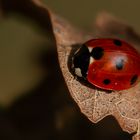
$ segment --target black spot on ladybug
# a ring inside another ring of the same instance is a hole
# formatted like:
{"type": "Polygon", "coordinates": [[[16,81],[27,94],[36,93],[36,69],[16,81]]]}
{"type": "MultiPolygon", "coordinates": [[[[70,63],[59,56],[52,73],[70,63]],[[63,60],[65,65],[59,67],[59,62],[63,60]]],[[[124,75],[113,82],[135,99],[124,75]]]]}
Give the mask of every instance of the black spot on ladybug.
{"type": "Polygon", "coordinates": [[[115,40],[113,41],[116,46],[122,46],[122,42],[119,40],[115,40]]]}
{"type": "Polygon", "coordinates": [[[134,75],[131,79],[130,84],[133,85],[137,80],[138,79],[138,75],[134,75]]]}
{"type": "Polygon", "coordinates": [[[106,85],[107,85],[111,83],[112,82],[108,79],[106,79],[102,82],[106,85]]]}
{"type": "Polygon", "coordinates": [[[124,61],[125,60],[121,59],[117,61],[116,66],[117,71],[118,70],[122,70],[124,65],[124,61]]]}
{"type": "MultiPolygon", "coordinates": [[[[73,58],[73,62],[72,62],[74,66],[74,70],[76,68],[80,68],[82,76],[85,78],[86,78],[89,64],[90,58],[90,54],[88,49],[87,46],[83,45],[74,55],[73,58]]],[[[76,73],[75,74],[78,76],[76,73]]]]}
{"type": "Polygon", "coordinates": [[[104,52],[103,48],[99,47],[96,47],[92,49],[91,56],[96,60],[97,60],[101,59],[104,53],[104,52]]]}

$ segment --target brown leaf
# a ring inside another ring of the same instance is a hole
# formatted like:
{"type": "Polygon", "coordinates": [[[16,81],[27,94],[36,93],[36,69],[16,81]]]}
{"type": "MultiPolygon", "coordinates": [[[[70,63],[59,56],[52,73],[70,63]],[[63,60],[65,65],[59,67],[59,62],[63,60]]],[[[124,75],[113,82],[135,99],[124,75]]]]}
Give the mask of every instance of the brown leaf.
{"type": "MultiPolygon", "coordinates": [[[[78,31],[68,23],[52,14],[51,16],[53,28],[54,30],[54,34],[56,38],[58,54],[59,58],[60,66],[62,70],[65,80],[69,89],[70,93],[79,106],[81,110],[91,121],[95,123],[99,121],[105,117],[109,115],[113,115],[118,121],[124,131],[126,131],[130,133],[138,131],[140,115],[140,84],[139,84],[132,88],[128,90],[118,92],[116,91],[110,94],[106,93],[106,91],[101,91],[98,89],[92,89],[84,85],[77,81],[71,73],[68,67],[69,57],[73,47],[79,44],[82,44],[86,39],[93,38],[87,34],[83,34],[83,32],[78,31]]],[[[107,22],[105,26],[109,27],[111,28],[105,28],[105,31],[104,28],[104,23],[102,23],[101,27],[99,27],[103,32],[100,33],[100,36],[105,36],[106,34],[111,37],[118,36],[119,32],[122,31],[124,32],[124,36],[125,40],[128,40],[131,36],[131,43],[135,44],[137,43],[138,44],[140,40],[138,35],[134,32],[132,27],[129,26],[119,22],[116,18],[113,22],[107,22]],[[130,30],[130,32],[127,31],[130,30]]],[[[113,19],[109,18],[108,21],[112,20],[113,19]]],[[[134,139],[136,139],[135,136],[134,139]]]]}
{"type": "MultiPolygon", "coordinates": [[[[80,108],[82,113],[84,113],[94,124],[107,116],[110,115],[114,116],[118,121],[123,130],[130,133],[137,132],[137,134],[133,136],[133,140],[140,140],[139,132],[140,134],[140,122],[139,124],[140,116],[140,83],[134,87],[128,90],[122,91],[115,91],[110,94],[109,95],[106,91],[102,91],[98,89],[93,89],[82,84],[74,78],[70,71],[68,67],[69,58],[72,50],[75,47],[77,47],[89,39],[94,38],[94,37],[75,28],[69,23],[65,20],[52,12],[47,10],[45,5],[36,0],[28,0],[17,2],[20,0],[13,0],[12,6],[8,7],[6,3],[10,2],[7,0],[1,0],[0,2],[3,2],[3,11],[6,13],[13,12],[17,12],[27,17],[32,19],[41,26],[42,29],[49,32],[53,31],[54,36],[55,36],[58,54],[61,69],[71,95],[77,104],[80,108]],[[24,9],[22,5],[26,5],[24,9]]],[[[120,21],[106,13],[101,13],[97,19],[96,24],[98,31],[98,36],[102,37],[104,36],[115,37],[121,38],[123,34],[123,38],[133,44],[138,48],[140,44],[140,36],[134,31],[132,27],[120,21]]]]}

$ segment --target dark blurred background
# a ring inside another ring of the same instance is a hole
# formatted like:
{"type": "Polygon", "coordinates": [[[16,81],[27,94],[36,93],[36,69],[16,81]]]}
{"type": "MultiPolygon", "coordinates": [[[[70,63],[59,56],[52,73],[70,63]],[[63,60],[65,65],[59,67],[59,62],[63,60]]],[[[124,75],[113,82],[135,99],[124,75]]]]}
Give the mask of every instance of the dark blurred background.
{"type": "MultiPolygon", "coordinates": [[[[112,117],[107,117],[98,123],[93,125],[80,111],[78,107],[71,97],[68,91],[64,81],[58,64],[56,48],[46,35],[35,25],[21,16],[13,13],[9,18],[2,19],[0,22],[0,140],[131,140],[131,135],[122,131],[116,120],[112,117]]],[[[104,1],[100,0],[89,0],[77,1],[73,0],[69,1],[63,0],[43,0],[47,5],[56,12],[77,26],[89,30],[93,26],[96,15],[101,11],[107,11],[122,19],[135,27],[135,29],[140,30],[139,8],[140,2],[139,0],[132,1],[126,0],[116,0],[118,1],[108,0],[104,1]]]]}

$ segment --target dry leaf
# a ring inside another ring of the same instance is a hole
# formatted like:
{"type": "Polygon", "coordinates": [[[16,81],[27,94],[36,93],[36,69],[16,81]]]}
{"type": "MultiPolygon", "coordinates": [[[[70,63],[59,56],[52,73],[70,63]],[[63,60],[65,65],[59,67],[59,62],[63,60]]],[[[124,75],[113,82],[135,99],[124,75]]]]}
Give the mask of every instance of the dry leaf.
{"type": "MultiPolygon", "coordinates": [[[[56,43],[57,47],[60,66],[62,70],[63,74],[71,95],[80,108],[82,113],[83,113],[94,123],[96,123],[105,117],[111,115],[115,117],[118,121],[123,130],[129,132],[129,133],[136,132],[132,140],[140,140],[140,83],[134,87],[128,90],[122,91],[115,91],[110,94],[109,95],[106,91],[102,91],[98,89],[93,89],[82,84],[74,78],[69,69],[68,64],[70,57],[71,52],[73,48],[77,47],[87,40],[95,37],[75,28],[62,18],[58,16],[52,12],[47,10],[46,6],[37,0],[28,1],[26,0],[21,3],[16,0],[12,0],[18,5],[18,9],[15,5],[11,8],[6,7],[6,2],[5,1],[10,2],[7,0],[3,0],[5,12],[17,12],[26,16],[32,19],[47,31],[48,29],[51,33],[52,29],[56,39],[56,43]],[[26,5],[27,7],[22,8],[23,5],[26,5]],[[31,5],[31,9],[27,8],[31,5]]],[[[119,37],[120,33],[123,33],[123,38],[133,44],[137,47],[140,45],[140,37],[133,29],[133,28],[124,23],[120,22],[115,18],[103,12],[97,19],[96,24],[98,30],[99,36],[119,37]]]]}
{"type": "MultiPolygon", "coordinates": [[[[56,36],[57,47],[60,65],[66,82],[70,92],[73,98],[79,106],[81,110],[81,112],[85,114],[91,121],[95,123],[107,116],[110,115],[114,116],[118,121],[124,131],[126,131],[130,133],[134,132],[138,132],[137,133],[132,139],[136,140],[140,139],[139,131],[140,123],[139,125],[140,113],[140,100],[139,102],[140,96],[140,84],[139,84],[132,88],[128,90],[122,91],[115,91],[110,94],[109,94],[105,91],[101,91],[98,89],[93,89],[86,86],[85,86],[75,79],[73,75],[71,73],[68,67],[69,58],[73,47],[80,45],[88,39],[93,38],[93,36],[89,36],[88,34],[78,31],[61,18],[56,17],[56,15],[52,14],[51,13],[51,17],[55,38],[56,36]]],[[[112,18],[106,19],[109,21],[113,21],[113,25],[109,22],[104,25],[110,27],[109,29],[104,30],[103,31],[101,27],[105,27],[101,25],[100,29],[104,32],[100,33],[100,36],[105,36],[106,34],[111,37],[117,36],[119,31],[123,31],[124,33],[125,40],[129,40],[127,39],[135,34],[134,33],[131,27],[127,26],[124,24],[117,21],[112,20],[112,18]],[[113,32],[113,29],[115,29],[115,32],[113,32]],[[127,32],[129,30],[132,32],[127,32]]],[[[133,38],[132,37],[131,42],[135,43],[139,42],[139,38],[133,38]]],[[[137,35],[136,32],[135,35],[137,35]]]]}

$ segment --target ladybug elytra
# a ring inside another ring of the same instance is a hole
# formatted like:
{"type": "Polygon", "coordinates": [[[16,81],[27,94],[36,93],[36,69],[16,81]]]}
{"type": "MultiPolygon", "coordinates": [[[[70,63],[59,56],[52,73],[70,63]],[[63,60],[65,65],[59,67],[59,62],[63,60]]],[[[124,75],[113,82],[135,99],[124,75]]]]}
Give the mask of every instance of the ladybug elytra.
{"type": "Polygon", "coordinates": [[[91,84],[99,88],[107,90],[122,90],[130,88],[140,81],[140,54],[129,44],[124,41],[116,39],[92,39],[83,44],[74,54],[72,58],[72,68],[75,76],[82,78],[91,84]]]}

